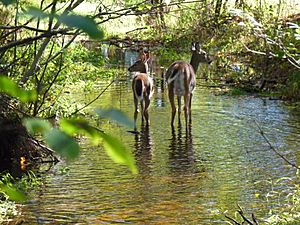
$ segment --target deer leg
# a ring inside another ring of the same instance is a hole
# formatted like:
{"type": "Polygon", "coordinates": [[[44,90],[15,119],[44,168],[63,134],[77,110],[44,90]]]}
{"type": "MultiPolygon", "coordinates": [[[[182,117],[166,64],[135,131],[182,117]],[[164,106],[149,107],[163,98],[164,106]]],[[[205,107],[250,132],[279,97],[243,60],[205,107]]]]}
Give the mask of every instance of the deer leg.
{"type": "Polygon", "coordinates": [[[150,121],[149,120],[149,115],[148,110],[150,103],[150,99],[146,98],[145,101],[144,118],[145,116],[146,122],[146,126],[148,126],[150,121]]]}
{"type": "Polygon", "coordinates": [[[188,93],[184,95],[184,111],[186,126],[188,125],[188,120],[190,105],[190,94],[188,93]]]}
{"type": "Polygon", "coordinates": [[[144,100],[142,100],[141,103],[141,111],[142,125],[144,122],[144,110],[145,112],[144,100]]]}
{"type": "Polygon", "coordinates": [[[191,102],[192,104],[192,99],[193,95],[194,94],[190,93],[189,104],[189,121],[190,125],[192,121],[191,110],[191,104],[192,106],[191,102]]]}
{"type": "Polygon", "coordinates": [[[178,110],[178,124],[181,125],[181,121],[180,117],[181,113],[181,96],[177,96],[178,110]]]}
{"type": "Polygon", "coordinates": [[[170,84],[168,88],[168,92],[169,100],[171,105],[172,113],[171,126],[173,127],[175,115],[176,113],[176,108],[174,100],[174,93],[173,84],[170,84]]]}
{"type": "Polygon", "coordinates": [[[138,107],[138,100],[134,95],[134,104],[135,108],[134,115],[134,128],[136,131],[136,123],[138,112],[139,112],[138,107]]]}

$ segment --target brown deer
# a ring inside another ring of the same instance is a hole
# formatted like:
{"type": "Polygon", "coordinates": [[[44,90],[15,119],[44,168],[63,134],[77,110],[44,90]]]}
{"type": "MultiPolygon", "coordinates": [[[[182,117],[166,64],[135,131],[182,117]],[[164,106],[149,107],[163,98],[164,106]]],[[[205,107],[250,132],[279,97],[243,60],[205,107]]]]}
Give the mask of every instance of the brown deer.
{"type": "Polygon", "coordinates": [[[188,126],[188,120],[191,124],[191,103],[194,90],[196,86],[196,72],[200,63],[206,63],[210,64],[212,62],[212,58],[203,50],[201,48],[199,42],[193,42],[191,50],[192,50],[192,55],[190,63],[183,61],[176,61],[169,66],[166,73],[166,79],[168,87],[168,92],[170,104],[171,104],[172,112],[171,126],[173,127],[176,112],[176,108],[174,100],[174,96],[177,95],[178,107],[178,120],[180,125],[181,101],[181,97],[184,96],[184,111],[186,126],[188,126]]]}
{"type": "Polygon", "coordinates": [[[132,73],[137,72],[143,73],[147,73],[148,69],[148,65],[147,60],[138,59],[140,60],[137,61],[132,65],[128,68],[128,71],[132,73]]]}
{"type": "Polygon", "coordinates": [[[128,71],[134,73],[132,72],[148,73],[149,68],[150,54],[148,50],[146,49],[142,49],[139,54],[139,60],[138,60],[132,65],[128,68],[128,71]]]}
{"type": "Polygon", "coordinates": [[[132,83],[132,89],[133,93],[135,110],[134,115],[134,127],[136,130],[136,123],[137,117],[139,110],[139,104],[140,102],[141,109],[141,113],[142,123],[144,123],[144,118],[146,121],[146,126],[150,125],[149,124],[149,116],[148,109],[150,104],[150,100],[152,96],[154,91],[153,86],[153,81],[151,77],[147,74],[148,67],[147,62],[148,59],[141,59],[137,61],[131,66],[128,69],[129,72],[135,73],[132,83]]]}

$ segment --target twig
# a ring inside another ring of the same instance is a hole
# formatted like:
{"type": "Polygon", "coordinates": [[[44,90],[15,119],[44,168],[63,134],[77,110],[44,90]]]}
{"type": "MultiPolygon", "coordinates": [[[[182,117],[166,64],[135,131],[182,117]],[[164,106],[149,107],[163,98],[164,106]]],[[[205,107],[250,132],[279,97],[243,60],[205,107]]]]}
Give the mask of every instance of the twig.
{"type": "MultiPolygon", "coordinates": [[[[255,36],[261,38],[270,43],[277,46],[285,53],[286,57],[286,59],[290,64],[298,69],[300,69],[300,64],[289,52],[282,43],[279,43],[273,40],[265,35],[254,33],[255,36]]],[[[280,58],[273,53],[271,52],[265,53],[267,52],[262,52],[254,50],[253,50],[249,48],[244,44],[243,44],[247,51],[255,54],[262,55],[266,55],[273,57],[278,58],[280,58]]]]}
{"type": "Polygon", "coordinates": [[[13,47],[18,46],[29,44],[30,44],[35,41],[38,40],[45,38],[47,38],[58,35],[59,34],[67,34],[67,32],[71,29],[60,29],[62,30],[57,30],[49,32],[47,32],[37,36],[26,38],[12,42],[8,43],[8,44],[1,47],[0,48],[0,52],[3,52],[13,47]]]}
{"type": "Polygon", "coordinates": [[[13,110],[14,110],[22,114],[23,116],[30,117],[30,115],[24,111],[23,111],[20,109],[16,107],[7,100],[6,100],[2,98],[0,98],[0,101],[4,103],[3,105],[5,105],[5,104],[10,108],[13,110]]]}
{"type": "Polygon", "coordinates": [[[236,225],[242,225],[234,219],[226,215],[224,216],[231,221],[236,225]]]}
{"type": "Polygon", "coordinates": [[[262,52],[250,49],[250,48],[243,43],[243,45],[247,51],[252,53],[260,55],[265,55],[263,56],[269,55],[273,57],[275,57],[275,54],[274,54],[270,52],[267,54],[266,52],[262,52]]]}
{"type": "Polygon", "coordinates": [[[242,208],[241,208],[239,204],[238,207],[239,209],[237,211],[242,218],[243,219],[243,223],[242,221],[241,223],[230,217],[226,215],[225,216],[228,220],[232,221],[235,225],[244,225],[246,223],[250,225],[259,225],[256,218],[255,219],[254,214],[252,214],[252,218],[253,222],[248,219],[244,214],[244,212],[242,208]]]}
{"type": "Polygon", "coordinates": [[[256,218],[252,212],[252,218],[253,222],[257,225],[259,225],[259,224],[256,218]]]}
{"type": "Polygon", "coordinates": [[[254,225],[250,220],[245,217],[243,211],[241,210],[236,211],[238,212],[245,222],[246,222],[250,225],[254,225]]]}
{"type": "Polygon", "coordinates": [[[260,133],[265,140],[269,146],[271,150],[272,150],[287,163],[293,167],[299,170],[300,168],[296,164],[291,162],[276,149],[269,140],[262,129],[260,125],[257,121],[258,120],[254,120],[258,128],[260,133]]]}
{"type": "Polygon", "coordinates": [[[115,79],[113,79],[102,91],[98,96],[82,107],[76,110],[72,113],[71,114],[70,116],[72,116],[76,114],[80,111],[82,110],[93,103],[94,102],[101,97],[102,94],[115,82],[115,79]]]}

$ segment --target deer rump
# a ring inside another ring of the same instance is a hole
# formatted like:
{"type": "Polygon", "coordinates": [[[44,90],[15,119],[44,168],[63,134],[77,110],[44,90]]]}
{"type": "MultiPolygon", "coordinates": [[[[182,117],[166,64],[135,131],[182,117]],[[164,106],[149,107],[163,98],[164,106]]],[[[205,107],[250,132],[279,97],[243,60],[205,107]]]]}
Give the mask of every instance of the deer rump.
{"type": "Polygon", "coordinates": [[[140,102],[144,100],[145,98],[150,99],[152,94],[151,90],[152,86],[152,84],[150,80],[145,78],[146,75],[139,75],[135,76],[133,81],[132,88],[133,88],[136,99],[138,99],[140,102]]]}
{"type": "Polygon", "coordinates": [[[188,63],[183,62],[185,61],[177,61],[172,64],[169,68],[169,69],[166,73],[167,84],[170,85],[174,81],[173,86],[174,94],[178,96],[183,96],[188,93],[192,93],[194,90],[196,86],[195,73],[193,67],[188,63]]]}

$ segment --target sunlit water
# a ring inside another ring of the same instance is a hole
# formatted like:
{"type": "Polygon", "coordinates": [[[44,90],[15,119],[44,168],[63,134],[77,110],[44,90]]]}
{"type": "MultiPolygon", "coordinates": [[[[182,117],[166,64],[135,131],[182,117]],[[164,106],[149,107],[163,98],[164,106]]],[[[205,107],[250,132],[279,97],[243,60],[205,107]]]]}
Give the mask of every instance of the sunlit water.
{"type": "MultiPolygon", "coordinates": [[[[95,147],[86,140],[81,141],[82,150],[79,158],[69,163],[62,162],[58,164],[47,173],[42,187],[30,193],[30,200],[21,208],[26,224],[173,224],[225,224],[226,219],[222,213],[227,210],[227,214],[233,216],[239,205],[249,213],[255,213],[256,216],[265,218],[271,204],[267,205],[265,195],[271,191],[273,187],[269,182],[284,177],[296,175],[294,170],[272,151],[260,133],[255,121],[259,124],[272,144],[293,163],[299,161],[300,116],[286,108],[281,102],[246,96],[236,97],[215,95],[211,90],[198,87],[194,96],[192,110],[192,126],[186,131],[183,118],[183,127],[176,125],[173,131],[170,126],[170,107],[166,93],[158,82],[150,109],[151,123],[149,129],[140,126],[140,117],[138,121],[139,134],[128,133],[127,129],[106,120],[98,120],[98,127],[120,138],[135,156],[139,174],[133,175],[126,167],[115,164],[107,157],[101,145],[95,147]]],[[[115,107],[125,112],[129,117],[133,117],[133,101],[129,81],[122,81],[111,86],[89,109],[92,114],[92,109],[98,107],[115,107]]],[[[79,101],[87,102],[97,96],[106,84],[98,86],[99,92],[84,96],[81,92],[79,101]]],[[[277,190],[285,189],[285,185],[278,185],[277,190]]]]}

